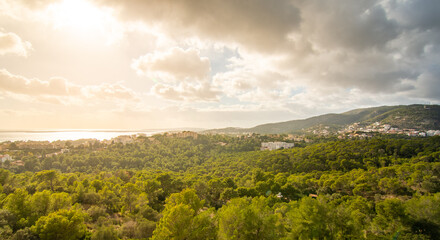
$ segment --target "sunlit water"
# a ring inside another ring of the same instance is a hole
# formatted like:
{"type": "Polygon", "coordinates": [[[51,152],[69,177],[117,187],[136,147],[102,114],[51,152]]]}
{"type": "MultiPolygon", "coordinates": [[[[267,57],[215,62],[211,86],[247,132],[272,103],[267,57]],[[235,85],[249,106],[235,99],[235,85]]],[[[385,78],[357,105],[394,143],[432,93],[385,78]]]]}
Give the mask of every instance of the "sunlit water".
{"type": "Polygon", "coordinates": [[[166,130],[125,131],[97,130],[61,130],[59,131],[0,131],[0,142],[9,141],[48,141],[67,140],[90,139],[95,139],[100,140],[111,139],[123,135],[127,135],[144,134],[147,136],[151,136],[155,134],[160,133],[166,132],[166,130]]]}

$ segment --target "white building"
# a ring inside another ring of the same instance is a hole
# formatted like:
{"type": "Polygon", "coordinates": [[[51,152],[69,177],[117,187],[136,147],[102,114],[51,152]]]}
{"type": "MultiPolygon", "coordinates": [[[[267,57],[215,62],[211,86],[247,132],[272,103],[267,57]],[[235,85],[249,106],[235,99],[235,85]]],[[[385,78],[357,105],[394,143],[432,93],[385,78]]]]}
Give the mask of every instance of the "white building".
{"type": "Polygon", "coordinates": [[[7,160],[12,161],[13,160],[11,156],[7,154],[3,155],[0,155],[0,158],[1,162],[5,162],[7,160]]]}
{"type": "Polygon", "coordinates": [[[278,142],[263,142],[261,145],[261,150],[274,150],[283,148],[286,149],[294,147],[294,143],[278,142]]]}
{"type": "Polygon", "coordinates": [[[426,132],[427,136],[431,136],[440,135],[440,130],[429,130],[426,132]]]}

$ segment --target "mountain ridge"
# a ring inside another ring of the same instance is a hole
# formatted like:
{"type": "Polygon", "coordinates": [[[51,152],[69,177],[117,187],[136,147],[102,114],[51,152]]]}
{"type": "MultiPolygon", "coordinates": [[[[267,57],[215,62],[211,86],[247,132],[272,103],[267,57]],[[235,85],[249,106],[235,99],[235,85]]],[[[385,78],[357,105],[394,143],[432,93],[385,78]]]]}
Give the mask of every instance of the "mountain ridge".
{"type": "Polygon", "coordinates": [[[218,129],[211,129],[202,132],[207,133],[221,133],[225,134],[246,133],[271,134],[278,134],[301,133],[308,129],[320,126],[325,126],[332,130],[338,130],[343,129],[352,124],[357,123],[364,126],[378,122],[384,124],[388,124],[393,127],[398,128],[409,128],[419,130],[436,130],[440,129],[440,105],[430,105],[414,104],[412,105],[380,106],[376,107],[355,109],[339,114],[335,113],[331,113],[310,117],[310,118],[263,124],[248,128],[235,128],[231,127],[218,129]]]}

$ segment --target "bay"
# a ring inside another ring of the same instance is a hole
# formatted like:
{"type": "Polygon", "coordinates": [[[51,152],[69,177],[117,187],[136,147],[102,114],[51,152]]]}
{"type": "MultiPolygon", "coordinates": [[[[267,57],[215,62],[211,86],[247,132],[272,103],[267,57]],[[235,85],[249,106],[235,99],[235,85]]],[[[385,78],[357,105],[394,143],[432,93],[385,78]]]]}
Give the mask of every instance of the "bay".
{"type": "Polygon", "coordinates": [[[114,138],[119,136],[126,135],[133,135],[142,134],[148,136],[165,132],[168,130],[50,130],[46,131],[44,130],[42,131],[0,131],[0,142],[11,141],[49,141],[51,142],[59,140],[69,140],[90,139],[105,140],[114,138]]]}

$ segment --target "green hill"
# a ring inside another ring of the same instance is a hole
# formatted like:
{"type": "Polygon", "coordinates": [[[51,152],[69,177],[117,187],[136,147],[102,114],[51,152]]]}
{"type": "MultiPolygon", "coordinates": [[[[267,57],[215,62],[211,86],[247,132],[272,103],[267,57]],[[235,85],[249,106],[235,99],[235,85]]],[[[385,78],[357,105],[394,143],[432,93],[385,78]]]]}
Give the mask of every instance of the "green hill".
{"type": "Polygon", "coordinates": [[[307,129],[321,126],[325,126],[332,130],[337,130],[342,129],[354,123],[359,123],[359,125],[368,125],[377,122],[384,124],[389,124],[393,127],[404,129],[414,129],[419,130],[440,129],[440,105],[400,105],[398,106],[386,106],[351,110],[347,112],[339,114],[334,113],[322,115],[300,120],[295,120],[284,122],[263,124],[252,128],[230,128],[209,130],[205,132],[218,133],[249,133],[270,134],[293,133],[299,133],[307,129]]]}

